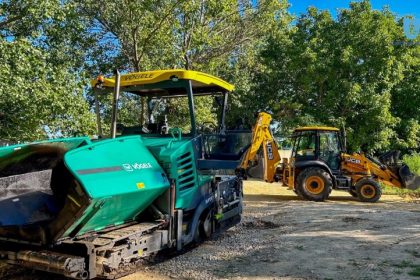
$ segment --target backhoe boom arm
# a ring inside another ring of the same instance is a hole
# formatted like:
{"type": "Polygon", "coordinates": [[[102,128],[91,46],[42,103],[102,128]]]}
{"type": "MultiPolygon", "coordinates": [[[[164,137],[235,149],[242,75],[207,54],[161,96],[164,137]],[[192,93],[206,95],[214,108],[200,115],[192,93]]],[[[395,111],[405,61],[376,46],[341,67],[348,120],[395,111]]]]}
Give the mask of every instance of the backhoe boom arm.
{"type": "Polygon", "coordinates": [[[270,123],[272,118],[271,115],[263,112],[260,112],[258,115],[257,121],[253,128],[252,133],[252,140],[251,145],[245,155],[241,164],[240,169],[243,171],[247,170],[252,162],[255,161],[256,156],[262,145],[263,151],[263,158],[264,162],[263,166],[264,172],[264,180],[271,183],[275,180],[276,168],[280,161],[280,157],[276,141],[274,139],[269,128],[270,123]]]}

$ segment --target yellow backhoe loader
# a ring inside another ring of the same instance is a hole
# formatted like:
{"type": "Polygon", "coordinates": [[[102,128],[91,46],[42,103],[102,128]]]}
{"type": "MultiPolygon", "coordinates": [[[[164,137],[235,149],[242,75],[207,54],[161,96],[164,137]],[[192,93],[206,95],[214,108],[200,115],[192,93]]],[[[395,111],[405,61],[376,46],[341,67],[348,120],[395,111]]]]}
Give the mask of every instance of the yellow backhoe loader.
{"type": "Polygon", "coordinates": [[[295,129],[292,136],[293,144],[291,158],[281,158],[277,144],[270,131],[271,115],[261,111],[258,116],[252,132],[252,144],[245,155],[237,172],[242,178],[253,177],[263,178],[267,182],[281,182],[293,190],[296,194],[305,199],[315,201],[325,201],[329,196],[332,189],[343,190],[347,191],[353,196],[364,202],[377,202],[381,196],[381,183],[392,187],[414,189],[420,188],[420,177],[411,173],[407,165],[398,162],[399,151],[388,152],[377,159],[359,153],[347,154],[345,139],[339,129],[332,127],[303,127],[295,129]]]}

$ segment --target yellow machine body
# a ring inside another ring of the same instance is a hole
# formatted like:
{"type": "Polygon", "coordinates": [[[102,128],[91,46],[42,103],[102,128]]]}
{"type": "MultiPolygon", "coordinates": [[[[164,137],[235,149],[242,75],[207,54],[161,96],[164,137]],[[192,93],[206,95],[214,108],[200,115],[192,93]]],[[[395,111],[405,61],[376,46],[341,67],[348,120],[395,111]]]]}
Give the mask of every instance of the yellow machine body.
{"type": "Polygon", "coordinates": [[[252,133],[252,141],[250,147],[246,153],[244,158],[241,164],[241,170],[246,170],[250,164],[254,165],[258,163],[257,153],[259,152],[261,147],[263,152],[263,160],[264,172],[263,179],[267,182],[271,183],[275,180],[276,168],[280,161],[280,156],[277,144],[274,139],[271,132],[269,127],[272,119],[271,115],[267,113],[261,112],[258,116],[257,121],[253,128],[252,133]]]}
{"type": "Polygon", "coordinates": [[[243,160],[239,170],[245,177],[249,175],[253,177],[262,178],[267,182],[280,181],[286,186],[293,190],[300,196],[308,200],[321,201],[327,199],[332,189],[345,190],[362,201],[369,202],[376,202],[381,196],[381,184],[399,188],[416,189],[420,187],[420,177],[416,176],[410,172],[407,166],[398,161],[399,153],[391,151],[378,160],[359,153],[348,154],[344,152],[345,141],[342,136],[339,129],[334,127],[316,126],[295,128],[293,135],[294,143],[291,157],[281,159],[277,144],[269,128],[271,119],[269,114],[263,112],[258,114],[257,121],[253,128],[253,136],[251,145],[243,160]],[[253,176],[251,171],[257,169],[258,165],[261,175],[253,176]]]}
{"type": "Polygon", "coordinates": [[[403,188],[404,186],[400,180],[398,175],[393,172],[388,168],[380,166],[369,159],[365,155],[361,154],[354,153],[350,155],[343,153],[341,156],[342,160],[341,165],[341,169],[346,175],[350,176],[355,183],[361,179],[365,178],[367,176],[372,176],[379,182],[389,186],[394,187],[403,188]]]}

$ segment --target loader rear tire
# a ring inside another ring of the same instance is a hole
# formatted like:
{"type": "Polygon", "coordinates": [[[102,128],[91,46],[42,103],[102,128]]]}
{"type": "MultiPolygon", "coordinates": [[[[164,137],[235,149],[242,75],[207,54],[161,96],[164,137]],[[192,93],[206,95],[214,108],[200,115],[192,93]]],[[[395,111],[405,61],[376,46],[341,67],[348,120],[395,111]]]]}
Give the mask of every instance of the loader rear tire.
{"type": "Polygon", "coordinates": [[[380,198],[382,194],[382,191],[380,186],[379,183],[374,180],[369,178],[365,178],[357,182],[355,186],[358,197],[360,201],[365,202],[371,202],[369,203],[377,202],[380,198]]]}
{"type": "Polygon", "coordinates": [[[313,168],[308,168],[301,171],[297,178],[296,183],[296,191],[299,196],[307,200],[316,201],[322,201],[326,200],[331,192],[332,188],[332,180],[329,174],[323,169],[315,167],[311,167],[313,168]]]}

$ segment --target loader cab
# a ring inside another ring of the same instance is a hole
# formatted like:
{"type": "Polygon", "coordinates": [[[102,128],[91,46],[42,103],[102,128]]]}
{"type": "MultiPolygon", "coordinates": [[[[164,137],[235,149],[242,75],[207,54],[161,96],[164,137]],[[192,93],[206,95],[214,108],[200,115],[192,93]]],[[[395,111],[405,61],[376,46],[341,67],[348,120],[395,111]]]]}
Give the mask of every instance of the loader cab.
{"type": "Polygon", "coordinates": [[[340,169],[340,157],[343,147],[340,134],[339,129],[331,127],[302,127],[296,129],[292,135],[293,143],[292,157],[297,164],[300,164],[311,161],[314,163],[319,162],[325,163],[332,171],[340,169]]]}

